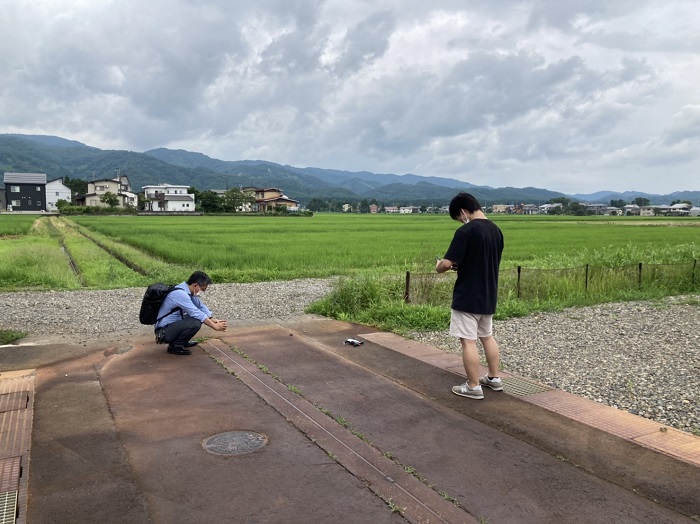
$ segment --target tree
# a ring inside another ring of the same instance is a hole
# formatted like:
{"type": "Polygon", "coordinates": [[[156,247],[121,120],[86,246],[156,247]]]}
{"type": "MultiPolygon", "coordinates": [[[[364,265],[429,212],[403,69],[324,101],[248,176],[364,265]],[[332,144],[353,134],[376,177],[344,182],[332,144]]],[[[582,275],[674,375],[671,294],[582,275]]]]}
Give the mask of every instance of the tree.
{"type": "Polygon", "coordinates": [[[568,210],[569,214],[579,216],[583,216],[587,214],[585,206],[579,203],[574,202],[569,205],[568,210]]]}
{"type": "Polygon", "coordinates": [[[70,206],[70,202],[69,202],[64,199],[59,199],[56,203],[56,208],[58,209],[59,213],[65,213],[65,210],[70,206]]]}
{"type": "Polygon", "coordinates": [[[363,199],[359,204],[359,212],[362,213],[369,213],[369,207],[370,203],[367,199],[363,199]]]}
{"type": "Polygon", "coordinates": [[[223,207],[224,211],[229,212],[235,212],[241,210],[245,204],[254,202],[254,198],[244,193],[238,188],[233,188],[226,191],[222,199],[223,207]]]}
{"type": "Polygon", "coordinates": [[[627,205],[627,202],[621,199],[614,199],[610,201],[610,206],[622,209],[623,208],[627,205]]]}
{"type": "Polygon", "coordinates": [[[647,198],[638,197],[633,200],[633,203],[640,207],[649,206],[651,201],[647,198]]]}
{"type": "Polygon", "coordinates": [[[310,199],[310,200],[306,207],[310,210],[315,212],[322,211],[327,211],[329,207],[327,202],[319,198],[314,197],[310,199]]]}
{"type": "Polygon", "coordinates": [[[206,190],[208,191],[201,192],[199,196],[199,201],[202,211],[206,213],[212,213],[221,212],[223,209],[222,200],[220,196],[216,193],[210,190],[206,190]]]}
{"type": "Polygon", "coordinates": [[[84,180],[80,179],[72,179],[68,176],[66,176],[63,181],[63,184],[71,190],[72,196],[74,201],[76,195],[81,194],[85,194],[87,191],[88,182],[84,180]]]}
{"type": "Polygon", "coordinates": [[[113,193],[108,191],[99,197],[100,202],[105,203],[111,208],[116,208],[119,204],[119,197],[113,193]]]}

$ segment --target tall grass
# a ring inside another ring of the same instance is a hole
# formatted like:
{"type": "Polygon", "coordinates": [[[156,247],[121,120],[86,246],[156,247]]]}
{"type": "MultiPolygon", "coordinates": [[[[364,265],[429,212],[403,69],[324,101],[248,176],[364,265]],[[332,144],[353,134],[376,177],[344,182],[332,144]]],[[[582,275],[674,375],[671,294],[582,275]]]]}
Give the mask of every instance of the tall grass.
{"type": "Polygon", "coordinates": [[[0,237],[19,235],[27,235],[36,219],[36,215],[24,215],[4,213],[0,213],[0,237]]]}

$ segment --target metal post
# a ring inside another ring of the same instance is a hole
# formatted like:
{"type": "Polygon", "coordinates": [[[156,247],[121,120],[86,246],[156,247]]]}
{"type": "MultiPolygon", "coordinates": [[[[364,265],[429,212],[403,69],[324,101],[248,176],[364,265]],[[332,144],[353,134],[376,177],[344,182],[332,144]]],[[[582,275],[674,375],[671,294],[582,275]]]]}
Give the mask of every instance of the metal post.
{"type": "Polygon", "coordinates": [[[589,264],[586,264],[585,267],[585,290],[587,293],[588,288],[589,274],[589,264]]]}
{"type": "Polygon", "coordinates": [[[405,282],[405,286],[404,299],[405,303],[410,303],[410,271],[406,272],[405,282]]]}
{"type": "Polygon", "coordinates": [[[642,282],[642,263],[640,262],[638,266],[638,285],[641,290],[642,282]]]}
{"type": "Polygon", "coordinates": [[[519,300],[521,295],[520,290],[521,270],[521,268],[520,264],[517,268],[517,297],[519,300]]]}

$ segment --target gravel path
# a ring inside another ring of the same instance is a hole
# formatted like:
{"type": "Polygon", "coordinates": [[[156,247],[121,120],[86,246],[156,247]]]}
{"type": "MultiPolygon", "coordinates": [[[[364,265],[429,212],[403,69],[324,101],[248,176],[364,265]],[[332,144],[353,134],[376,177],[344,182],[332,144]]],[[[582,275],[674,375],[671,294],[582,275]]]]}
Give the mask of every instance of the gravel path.
{"type": "MultiPolygon", "coordinates": [[[[574,308],[558,313],[542,313],[495,323],[495,334],[501,346],[502,368],[551,386],[646,417],[679,429],[700,435],[700,295],[689,297],[677,297],[654,302],[615,303],[583,308],[574,308]]],[[[149,332],[153,329],[138,323],[138,312],[144,288],[129,288],[116,290],[96,291],[0,293],[1,328],[27,331],[31,336],[49,336],[61,338],[91,338],[149,332]]],[[[308,304],[326,295],[332,289],[332,280],[306,279],[287,282],[269,282],[249,284],[214,284],[205,293],[204,300],[217,317],[229,320],[233,325],[275,319],[288,319],[302,314],[308,304]]],[[[411,333],[413,338],[449,352],[460,353],[459,343],[445,332],[411,333]]]]}

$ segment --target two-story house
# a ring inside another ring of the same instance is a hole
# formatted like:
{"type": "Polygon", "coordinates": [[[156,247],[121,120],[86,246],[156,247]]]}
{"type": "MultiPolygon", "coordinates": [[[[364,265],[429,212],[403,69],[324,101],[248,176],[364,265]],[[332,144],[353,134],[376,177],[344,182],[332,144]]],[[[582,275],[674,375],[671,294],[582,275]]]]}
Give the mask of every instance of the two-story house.
{"type": "Polygon", "coordinates": [[[64,200],[70,204],[71,202],[72,194],[71,189],[64,185],[63,178],[58,178],[48,182],[45,187],[46,199],[46,207],[47,211],[57,211],[56,203],[60,200],[64,200]]]}
{"type": "Polygon", "coordinates": [[[253,211],[264,212],[273,211],[278,206],[284,206],[290,211],[299,211],[299,201],[290,198],[283,194],[281,190],[277,188],[252,188],[248,187],[241,190],[245,193],[254,193],[255,202],[253,205],[253,211]]]}
{"type": "Polygon", "coordinates": [[[143,186],[144,194],[146,198],[146,210],[160,212],[195,212],[195,195],[188,193],[189,186],[181,185],[160,184],[156,185],[143,186]]]}
{"type": "Polygon", "coordinates": [[[46,211],[46,199],[45,188],[47,179],[47,175],[43,173],[23,173],[5,172],[4,176],[5,198],[8,211],[46,211]]]}
{"type": "Polygon", "coordinates": [[[97,180],[88,182],[87,194],[76,196],[76,205],[100,207],[109,207],[109,204],[101,201],[101,198],[108,192],[114,195],[118,198],[118,202],[117,207],[126,207],[131,206],[136,207],[138,202],[136,194],[132,190],[127,175],[118,175],[114,178],[97,180]]]}

